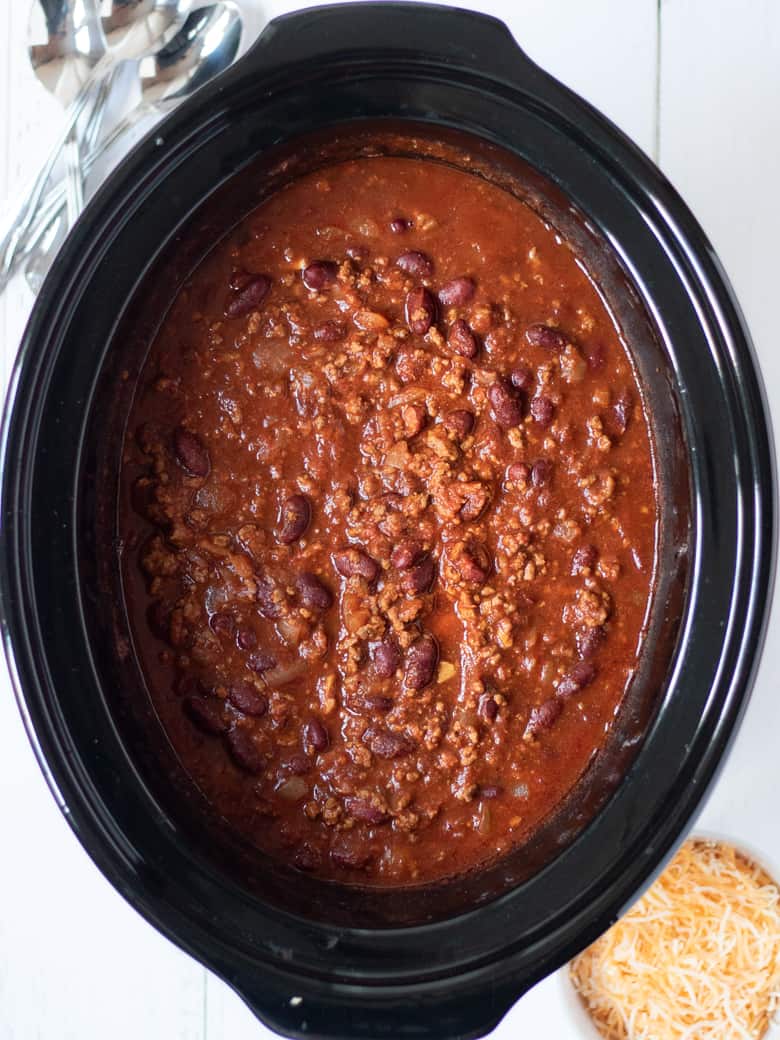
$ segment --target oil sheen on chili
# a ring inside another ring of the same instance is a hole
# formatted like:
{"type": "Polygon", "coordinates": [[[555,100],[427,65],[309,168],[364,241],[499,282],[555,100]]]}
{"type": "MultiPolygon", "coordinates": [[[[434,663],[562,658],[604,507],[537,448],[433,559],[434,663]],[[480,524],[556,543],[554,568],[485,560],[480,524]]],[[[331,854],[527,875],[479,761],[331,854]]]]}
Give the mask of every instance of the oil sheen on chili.
{"type": "Polygon", "coordinates": [[[632,365],[615,323],[569,245],[518,198],[476,176],[425,160],[379,157],[343,162],[298,179],[266,201],[215,247],[174,300],[142,371],[125,443],[120,519],[124,577],[136,644],[157,712],[184,767],[219,813],[261,849],[305,871],[346,882],[391,885],[425,882],[468,870],[528,839],[576,782],[604,740],[637,665],[653,580],[657,509],[650,435],[632,365]]]}

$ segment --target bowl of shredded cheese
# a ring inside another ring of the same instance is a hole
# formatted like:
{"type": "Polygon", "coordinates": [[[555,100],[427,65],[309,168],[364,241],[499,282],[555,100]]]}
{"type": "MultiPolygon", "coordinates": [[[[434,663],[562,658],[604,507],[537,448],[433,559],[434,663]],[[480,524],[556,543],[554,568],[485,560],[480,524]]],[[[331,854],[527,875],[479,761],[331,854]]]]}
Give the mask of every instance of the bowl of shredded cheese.
{"type": "Polygon", "coordinates": [[[612,1040],[776,1040],[780,1033],[776,1015],[780,1006],[780,894],[776,871],[770,874],[755,856],[724,841],[695,838],[686,842],[651,888],[614,926],[569,964],[568,976],[592,1025],[590,1035],[612,1040]]]}

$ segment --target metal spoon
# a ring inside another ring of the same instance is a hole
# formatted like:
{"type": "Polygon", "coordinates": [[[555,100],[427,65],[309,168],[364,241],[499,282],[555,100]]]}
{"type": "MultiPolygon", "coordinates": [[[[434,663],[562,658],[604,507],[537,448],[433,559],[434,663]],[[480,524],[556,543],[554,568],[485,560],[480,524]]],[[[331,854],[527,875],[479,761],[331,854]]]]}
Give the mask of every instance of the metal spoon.
{"type": "MultiPolygon", "coordinates": [[[[102,55],[92,69],[91,76],[69,108],[66,124],[47,162],[40,172],[19,211],[0,244],[0,274],[3,285],[16,263],[16,254],[24,242],[32,225],[46,185],[62,150],[84,111],[96,104],[101,94],[100,85],[105,77],[112,74],[117,61],[135,58],[151,47],[164,45],[175,30],[176,22],[192,5],[192,0],[116,0],[107,6],[104,24],[108,29],[114,45],[102,55]],[[119,19],[115,11],[125,6],[124,18],[119,19]]],[[[91,9],[94,15],[92,0],[39,0],[45,9],[57,10],[61,8],[80,10],[91,9]]]]}
{"type": "MultiPolygon", "coordinates": [[[[86,173],[108,152],[127,131],[144,117],[163,113],[231,65],[239,50],[242,31],[242,17],[230,3],[219,3],[192,13],[170,43],[155,55],[140,59],[137,64],[141,91],[141,102],[125,116],[98,147],[86,154],[83,165],[86,173]]],[[[31,252],[40,245],[43,251],[32,258],[26,271],[28,283],[33,291],[37,292],[58,243],[57,224],[62,212],[64,193],[61,186],[49,192],[42,204],[38,219],[28,238],[27,247],[31,252]]],[[[9,279],[0,272],[0,292],[9,279]]]]}

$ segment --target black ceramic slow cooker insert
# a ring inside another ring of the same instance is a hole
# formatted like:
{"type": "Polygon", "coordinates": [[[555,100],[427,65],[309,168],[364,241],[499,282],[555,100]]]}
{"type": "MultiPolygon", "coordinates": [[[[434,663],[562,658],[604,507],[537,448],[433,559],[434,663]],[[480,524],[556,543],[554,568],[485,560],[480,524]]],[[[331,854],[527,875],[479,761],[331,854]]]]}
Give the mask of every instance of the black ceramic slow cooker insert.
{"type": "Polygon", "coordinates": [[[264,1022],[286,1035],[330,1038],[474,1038],[490,1030],[520,995],[602,932],[659,870],[695,813],[727,749],[746,702],[762,640],[774,561],[773,468],[765,407],[745,325],[712,249],[684,204],[650,161],[597,112],[529,61],[500,22],[477,14],[421,4],[351,4],[306,11],[275,20],[238,65],[193,96],[137,146],[104,185],[74,230],[47,278],[24,336],[6,410],[3,432],[1,592],[6,649],[28,731],[53,792],[87,851],[120,892],[156,927],[231,984],[264,1022]],[[157,324],[179,283],[218,236],[325,145],[371,154],[373,127],[395,133],[400,154],[410,139],[478,157],[483,175],[526,183],[528,199],[580,249],[626,334],[650,405],[662,487],[659,583],[642,671],[616,725],[611,748],[537,843],[460,882],[398,894],[328,885],[273,867],[224,830],[182,775],[153,718],[127,629],[113,543],[119,449],[134,379],[157,324]]]}

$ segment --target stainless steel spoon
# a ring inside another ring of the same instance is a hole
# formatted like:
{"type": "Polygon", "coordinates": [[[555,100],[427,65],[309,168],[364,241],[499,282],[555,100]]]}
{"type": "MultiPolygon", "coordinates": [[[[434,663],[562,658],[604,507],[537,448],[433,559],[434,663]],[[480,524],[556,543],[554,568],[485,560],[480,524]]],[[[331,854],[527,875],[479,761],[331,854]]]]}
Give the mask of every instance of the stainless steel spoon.
{"type": "MultiPolygon", "coordinates": [[[[113,44],[99,59],[92,69],[90,78],[71,105],[65,126],[47,162],[41,170],[16,217],[11,223],[0,245],[0,275],[4,284],[17,263],[17,253],[27,238],[47,183],[63,148],[85,110],[90,111],[101,94],[100,85],[106,76],[112,75],[117,62],[134,58],[154,47],[164,45],[175,31],[177,22],[192,6],[192,0],[114,0],[109,4],[104,3],[105,14],[101,24],[108,29],[113,44]],[[117,15],[120,8],[125,9],[121,18],[117,15]]],[[[70,8],[85,11],[88,5],[95,12],[93,0],[39,0],[45,9],[70,8]]]]}
{"type": "MultiPolygon", "coordinates": [[[[242,31],[242,17],[231,3],[219,3],[193,12],[172,40],[158,54],[138,60],[137,68],[141,89],[141,102],[123,118],[99,146],[85,155],[83,166],[86,173],[136,124],[145,117],[165,112],[232,64],[239,50],[242,31]]],[[[32,291],[37,292],[58,244],[58,223],[62,213],[64,192],[61,186],[49,192],[42,204],[39,215],[27,241],[27,249],[32,253],[38,246],[42,250],[33,256],[25,272],[32,291]]],[[[9,278],[0,272],[0,292],[9,278]]]]}

